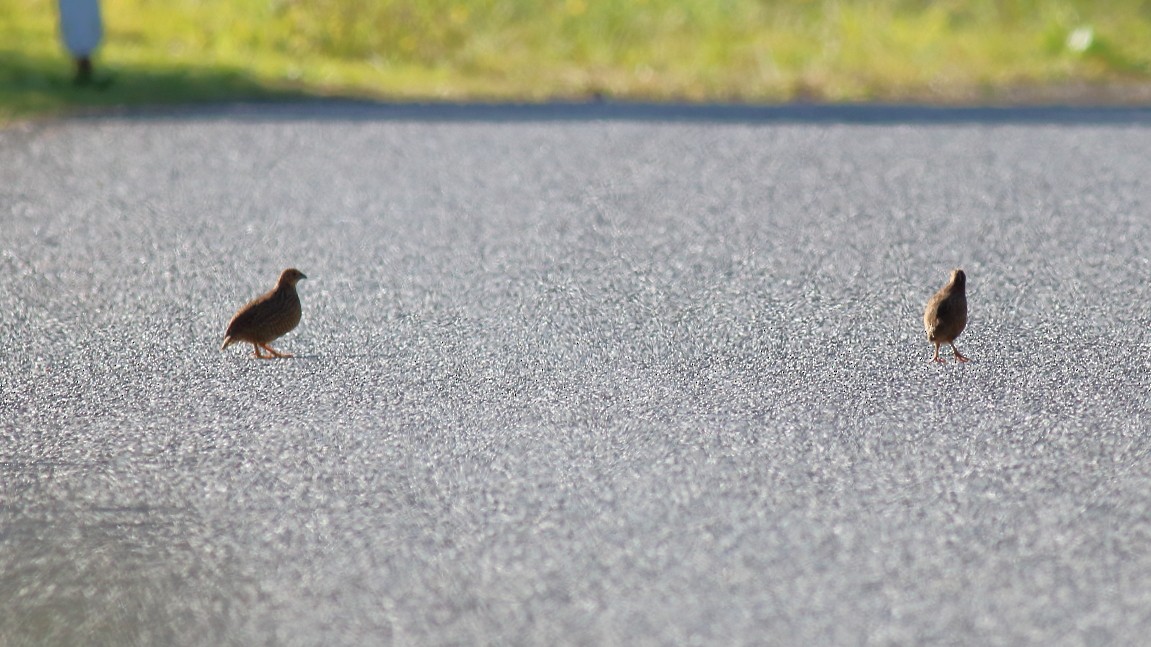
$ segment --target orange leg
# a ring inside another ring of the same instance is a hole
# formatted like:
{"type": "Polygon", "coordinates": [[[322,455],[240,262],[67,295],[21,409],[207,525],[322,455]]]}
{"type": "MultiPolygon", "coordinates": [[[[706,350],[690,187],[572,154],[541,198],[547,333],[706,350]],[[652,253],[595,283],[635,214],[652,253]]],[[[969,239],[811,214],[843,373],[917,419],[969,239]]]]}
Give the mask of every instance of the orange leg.
{"type": "Polygon", "coordinates": [[[270,359],[270,356],[265,356],[261,351],[260,345],[253,342],[253,346],[255,351],[254,358],[261,359],[270,359]]]}
{"type": "Polygon", "coordinates": [[[289,358],[293,357],[292,354],[288,353],[281,352],[274,349],[269,345],[265,343],[260,345],[263,349],[267,351],[271,354],[269,358],[273,357],[280,358],[289,358]]]}
{"type": "Polygon", "coordinates": [[[939,355],[940,345],[939,343],[935,343],[935,351],[934,355],[932,359],[933,362],[941,363],[945,363],[945,360],[939,355]]]}
{"type": "Polygon", "coordinates": [[[953,343],[949,343],[953,351],[954,355],[957,360],[961,362],[966,362],[970,359],[962,355],[954,345],[953,343]]]}

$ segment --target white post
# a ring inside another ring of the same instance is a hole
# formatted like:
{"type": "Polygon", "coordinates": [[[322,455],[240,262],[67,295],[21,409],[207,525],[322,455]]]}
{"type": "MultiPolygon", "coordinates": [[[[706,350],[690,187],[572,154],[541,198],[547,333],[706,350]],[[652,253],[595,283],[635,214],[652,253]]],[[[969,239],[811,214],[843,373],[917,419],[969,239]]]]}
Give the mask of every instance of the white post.
{"type": "Polygon", "coordinates": [[[102,37],[102,24],[99,4],[99,0],[59,0],[60,32],[64,43],[76,62],[77,68],[76,83],[87,83],[91,78],[92,70],[91,55],[98,46],[102,37]]]}

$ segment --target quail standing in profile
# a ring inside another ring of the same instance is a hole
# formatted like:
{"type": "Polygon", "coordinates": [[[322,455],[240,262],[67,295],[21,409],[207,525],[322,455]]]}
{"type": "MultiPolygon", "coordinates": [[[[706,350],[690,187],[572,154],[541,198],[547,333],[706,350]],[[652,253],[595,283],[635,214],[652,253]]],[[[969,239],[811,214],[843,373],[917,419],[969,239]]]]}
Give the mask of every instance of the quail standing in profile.
{"type": "Polygon", "coordinates": [[[237,342],[249,342],[255,347],[255,358],[266,359],[292,357],[292,355],[275,350],[268,344],[295,328],[301,320],[302,312],[296,285],[298,281],[307,277],[294,267],[283,271],[274,289],[248,303],[235,314],[227,328],[221,350],[237,342]],[[262,350],[267,351],[268,355],[263,355],[262,350]]]}
{"type": "Polygon", "coordinates": [[[967,303],[965,287],[966,277],[962,269],[954,269],[947,284],[932,297],[926,306],[923,318],[927,339],[935,345],[934,362],[946,363],[939,353],[941,345],[947,344],[951,347],[956,359],[961,362],[969,361],[954,345],[954,341],[963,331],[967,322],[967,303]]]}

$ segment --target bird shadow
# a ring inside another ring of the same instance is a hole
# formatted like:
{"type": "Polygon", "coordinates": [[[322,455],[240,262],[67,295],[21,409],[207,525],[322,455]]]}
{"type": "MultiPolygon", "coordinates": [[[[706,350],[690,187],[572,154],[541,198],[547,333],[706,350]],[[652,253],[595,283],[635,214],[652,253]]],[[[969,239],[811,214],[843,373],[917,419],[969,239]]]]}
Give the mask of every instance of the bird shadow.
{"type": "Polygon", "coordinates": [[[303,361],[320,361],[336,359],[345,360],[372,359],[383,361],[390,359],[392,357],[384,353],[333,353],[329,354],[317,353],[307,353],[303,354],[294,354],[290,357],[286,357],[258,358],[250,354],[243,359],[270,364],[275,364],[278,362],[290,362],[294,360],[303,361]]]}

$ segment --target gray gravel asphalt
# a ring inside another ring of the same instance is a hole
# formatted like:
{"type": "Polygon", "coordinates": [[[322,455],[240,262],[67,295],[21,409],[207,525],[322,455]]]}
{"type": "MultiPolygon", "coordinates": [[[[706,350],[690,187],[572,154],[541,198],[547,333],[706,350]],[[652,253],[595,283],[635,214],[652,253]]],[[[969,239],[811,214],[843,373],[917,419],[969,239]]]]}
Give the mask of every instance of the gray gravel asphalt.
{"type": "Polygon", "coordinates": [[[910,108],[438,107],[303,104],[96,117],[16,125],[0,133],[0,645],[296,645],[425,644],[1134,645],[1151,635],[1151,305],[1151,111],[937,111],[910,108]],[[303,270],[304,322],[276,345],[295,359],[257,362],[246,348],[218,349],[229,316],[291,265],[303,270]],[[956,265],[967,270],[971,321],[958,346],[973,362],[931,365],[921,308],[956,265]]]}

